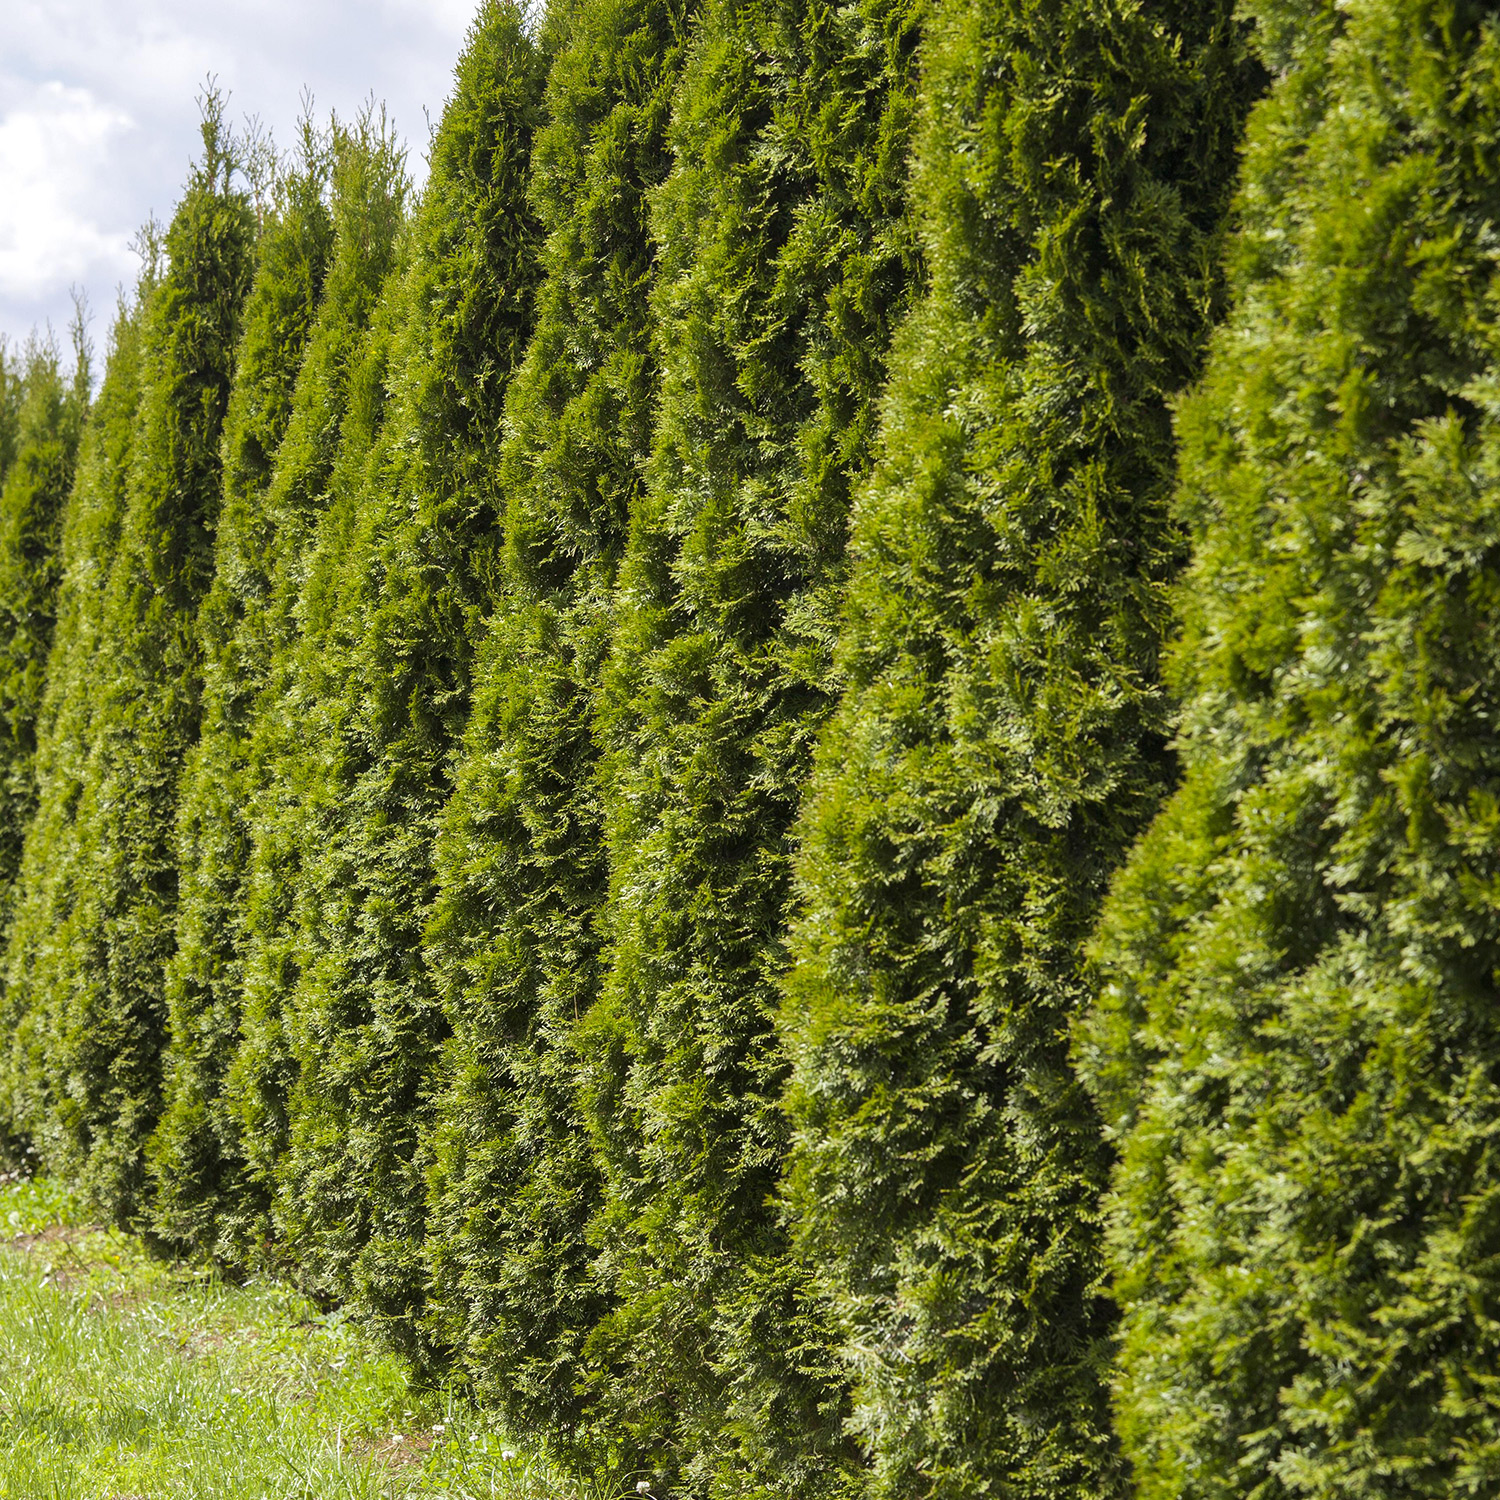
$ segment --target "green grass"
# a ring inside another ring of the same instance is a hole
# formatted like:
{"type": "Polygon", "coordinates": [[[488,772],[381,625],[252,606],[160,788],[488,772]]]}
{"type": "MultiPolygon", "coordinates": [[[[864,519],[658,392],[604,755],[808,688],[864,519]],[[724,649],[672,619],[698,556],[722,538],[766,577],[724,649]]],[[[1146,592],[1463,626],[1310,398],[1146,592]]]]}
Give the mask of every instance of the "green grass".
{"type": "Polygon", "coordinates": [[[161,1262],[128,1235],[90,1225],[65,1188],[42,1180],[0,1186],[0,1500],[383,1500],[423,1496],[462,1500],[604,1500],[636,1493],[637,1480],[580,1486],[532,1458],[477,1409],[455,1396],[416,1390],[399,1360],[375,1347],[358,1326],[338,1314],[326,1315],[285,1285],[269,1279],[234,1286],[199,1268],[161,1262]]]}

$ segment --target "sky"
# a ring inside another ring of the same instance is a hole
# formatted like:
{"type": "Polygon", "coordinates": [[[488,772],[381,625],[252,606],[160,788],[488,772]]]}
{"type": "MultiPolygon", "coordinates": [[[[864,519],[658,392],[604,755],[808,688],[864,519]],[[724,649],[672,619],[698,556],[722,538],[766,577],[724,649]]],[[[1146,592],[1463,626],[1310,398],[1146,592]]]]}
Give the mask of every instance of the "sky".
{"type": "Polygon", "coordinates": [[[0,0],[0,332],[16,340],[49,322],[63,341],[72,315],[71,288],[84,290],[92,310],[91,334],[101,360],[119,286],[132,284],[139,264],[130,245],[148,216],[169,220],[199,143],[197,99],[209,74],[227,95],[231,123],[256,115],[282,148],[294,145],[304,90],[312,92],[314,116],[352,118],[371,94],[385,103],[399,133],[407,140],[413,178],[424,177],[428,111],[435,125],[477,0],[6,0],[0,0]]]}

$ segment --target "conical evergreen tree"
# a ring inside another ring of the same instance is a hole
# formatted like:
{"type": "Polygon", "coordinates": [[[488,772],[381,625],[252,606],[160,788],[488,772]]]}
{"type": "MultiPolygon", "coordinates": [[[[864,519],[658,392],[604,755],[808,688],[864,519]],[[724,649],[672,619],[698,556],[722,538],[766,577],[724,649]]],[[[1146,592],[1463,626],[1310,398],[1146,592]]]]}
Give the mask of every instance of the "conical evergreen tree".
{"type": "Polygon", "coordinates": [[[1106,1401],[1112,1315],[1101,1291],[1100,1198],[1108,1163],[1099,1123],[1068,1064],[1068,1024],[1087,994],[1079,953],[1110,872],[1172,781],[1157,663],[1179,546],[1168,508],[1173,459],[1169,398],[1197,369],[1219,292],[1219,247],[1243,118],[1258,77],[1228,2],[953,0],[937,5],[926,40],[915,184],[930,285],[897,343],[874,477],[855,507],[853,575],[838,657],[849,683],[822,745],[804,818],[794,956],[784,1016],[797,1144],[787,1192],[805,1254],[822,1268],[841,1315],[856,1394],[854,1425],[874,1455],[874,1495],[1088,1497],[1124,1493],[1106,1401]]]}
{"type": "Polygon", "coordinates": [[[236,1260],[264,1220],[265,1202],[248,1181],[238,1118],[224,1092],[240,1032],[243,931],[250,811],[259,788],[250,754],[252,718],[275,648],[284,645],[288,626],[274,589],[280,556],[293,548],[286,532],[305,535],[330,467],[342,409],[345,371],[391,257],[392,236],[400,215],[400,165],[387,144],[337,127],[324,139],[304,120],[300,162],[279,177],[258,243],[256,277],[247,306],[224,436],[224,500],[215,539],[215,574],[197,616],[204,675],[203,725],[185,767],[178,816],[179,895],[176,950],[169,966],[167,991],[171,1025],[164,1112],[152,1146],[156,1228],[165,1239],[236,1260]],[[332,167],[334,206],[327,199],[332,167]]]}
{"type": "Polygon", "coordinates": [[[474,711],[443,830],[432,951],[453,1036],[433,1142],[435,1326],[519,1430],[538,1429],[557,1445],[601,1459],[614,1430],[591,1449],[589,1413],[600,1393],[584,1343],[603,1309],[585,1233],[599,1190],[579,1093],[575,1029],[599,988],[599,919],[607,885],[594,716],[609,633],[615,573],[642,484],[657,373],[649,298],[654,256],[648,232],[648,193],[668,175],[667,127],[689,27],[689,0],[601,0],[556,11],[548,23],[563,36],[547,87],[548,123],[535,144],[532,197],[546,237],[535,334],[509,394],[499,479],[506,501],[501,602],[475,670],[474,711]]]}
{"type": "Polygon", "coordinates": [[[220,440],[243,301],[251,278],[255,222],[245,195],[231,184],[235,162],[218,95],[205,99],[203,153],[163,242],[167,265],[145,311],[142,388],[119,542],[110,560],[96,657],[83,690],[95,699],[70,853],[63,854],[78,876],[66,944],[47,932],[30,983],[47,1011],[43,1066],[52,1122],[65,1151],[61,1161],[112,1216],[135,1219],[143,1211],[143,1149],[160,1108],[161,1058],[166,1036],[164,969],[171,952],[177,881],[173,828],[181,760],[196,734],[200,667],[193,619],[212,570],[212,542],[221,488],[220,440]]]}
{"type": "MultiPolygon", "coordinates": [[[[395,248],[397,257],[366,334],[349,366],[330,470],[289,466],[287,495],[298,503],[278,517],[266,615],[266,635],[273,643],[262,689],[250,709],[246,780],[253,793],[245,815],[249,836],[236,954],[242,986],[239,1034],[224,1083],[225,1105],[246,1161],[243,1204],[264,1242],[274,1236],[290,1137],[289,1113],[297,1069],[288,1035],[288,1003],[309,956],[306,938],[304,856],[316,841],[307,834],[304,816],[324,765],[321,748],[330,730],[326,710],[337,697],[317,671],[319,653],[343,617],[326,606],[329,578],[350,542],[380,452],[378,442],[387,404],[387,385],[402,303],[389,290],[402,279],[411,235],[402,233],[395,248]]],[[[317,463],[328,459],[321,444],[286,447],[288,462],[296,451],[317,463]]],[[[293,1263],[316,1278],[314,1267],[299,1260],[293,1263]]],[[[340,637],[347,655],[348,630],[340,637]]]]}
{"type": "Polygon", "coordinates": [[[143,323],[159,277],[159,238],[154,224],[142,236],[143,269],[130,304],[120,303],[112,333],[103,383],[80,442],[74,485],[64,505],[56,626],[36,732],[37,807],[25,832],[6,952],[3,1024],[8,1043],[3,1076],[0,1130],[38,1156],[42,1166],[60,1170],[68,1160],[59,1098],[52,1090],[56,1038],[51,1024],[60,1012],[63,956],[92,943],[91,956],[99,962],[98,934],[75,920],[86,881],[80,857],[79,823],[96,698],[94,673],[109,650],[103,634],[105,596],[113,557],[118,546],[135,443],[143,370],[143,323]]]}
{"type": "Polygon", "coordinates": [[[1500,392],[1492,226],[1500,199],[1500,166],[1491,145],[1500,108],[1500,20],[1491,6],[1418,0],[1270,0],[1255,7],[1276,89],[1251,122],[1233,274],[1235,310],[1179,423],[1183,452],[1180,506],[1195,542],[1173,659],[1185,782],[1114,886],[1097,946],[1107,982],[1084,1056],[1123,1154],[1115,1186],[1112,1260],[1124,1318],[1118,1412],[1141,1496],[1482,1496],[1500,1485],[1500,1423],[1494,1401],[1499,1183],[1492,1143],[1500,1123],[1500,930],[1496,900],[1500,756],[1491,724],[1500,691],[1500,392]]]}
{"type": "Polygon", "coordinates": [[[37,805],[35,759],[37,727],[55,624],[62,565],[61,544],[64,507],[72,487],[79,439],[91,396],[89,361],[81,310],[74,329],[75,366],[71,384],[64,381],[56,344],[36,341],[25,352],[15,458],[0,489],[0,924],[7,924],[25,834],[37,805]]]}
{"type": "Polygon", "coordinates": [[[309,745],[303,719],[294,748],[305,764],[296,815],[301,849],[296,910],[303,958],[285,1003],[286,1043],[298,1070],[289,1102],[289,1150],[281,1169],[278,1221],[311,1276],[383,1316],[392,1338],[412,1349],[425,1278],[422,1168],[417,1139],[445,1022],[421,954],[422,932],[433,892],[436,822],[451,788],[451,754],[466,721],[473,644],[493,597],[499,518],[494,477],[506,386],[531,330],[538,239],[525,197],[545,61],[515,5],[493,2],[480,12],[459,65],[454,93],[431,145],[431,175],[413,227],[409,271],[393,295],[388,406],[355,512],[334,512],[320,535],[299,609],[304,631],[294,701],[316,702],[317,737],[309,745]]]}
{"type": "Polygon", "coordinates": [[[654,204],[662,260],[654,299],[663,367],[653,466],[624,561],[605,711],[611,894],[606,1002],[592,1031],[608,1187],[595,1238],[608,1245],[622,1303],[598,1337],[621,1370],[610,1391],[623,1424],[659,1420],[640,1397],[671,1413],[653,1442],[676,1455],[690,1493],[818,1495],[850,1484],[858,1458],[843,1429],[845,1380],[808,1275],[794,1260],[772,1202],[787,1148],[783,1055],[775,1030],[794,821],[819,727],[832,704],[831,658],[852,488],[866,471],[891,330],[907,301],[914,255],[904,210],[917,26],[912,0],[880,0],[854,7],[725,0],[710,10],[674,110],[674,170],[654,204]]]}

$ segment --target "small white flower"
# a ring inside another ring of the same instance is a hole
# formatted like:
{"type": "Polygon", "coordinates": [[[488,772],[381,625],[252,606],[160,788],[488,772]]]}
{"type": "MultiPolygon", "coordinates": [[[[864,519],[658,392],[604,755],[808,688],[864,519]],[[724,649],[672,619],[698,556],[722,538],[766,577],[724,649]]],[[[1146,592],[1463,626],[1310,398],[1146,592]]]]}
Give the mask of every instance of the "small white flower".
{"type": "Polygon", "coordinates": [[[509,1448],[502,1450],[502,1461],[513,1461],[517,1456],[515,1451],[509,1448]]]}
{"type": "Polygon", "coordinates": [[[637,1482],[636,1489],[637,1494],[644,1495],[649,1493],[650,1488],[650,1484],[649,1480],[642,1480],[637,1482]]]}

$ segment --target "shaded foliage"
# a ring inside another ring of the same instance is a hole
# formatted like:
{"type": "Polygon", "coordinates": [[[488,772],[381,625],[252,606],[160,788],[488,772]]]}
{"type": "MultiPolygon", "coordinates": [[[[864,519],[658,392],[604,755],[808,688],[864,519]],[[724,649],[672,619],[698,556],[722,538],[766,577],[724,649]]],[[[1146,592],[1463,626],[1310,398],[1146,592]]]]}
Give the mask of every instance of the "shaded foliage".
{"type": "Polygon", "coordinates": [[[67,951],[83,937],[72,917],[80,885],[77,832],[95,698],[90,675],[106,645],[103,635],[104,594],[124,512],[141,388],[142,317],[159,270],[153,253],[147,258],[131,304],[121,303],[113,328],[102,387],[80,441],[74,485],[64,506],[54,640],[36,730],[37,805],[24,836],[6,955],[5,1011],[7,1046],[3,1079],[5,1131],[21,1148],[55,1169],[64,1157],[45,1068],[49,1043],[47,1000],[58,1013],[67,1000],[52,984],[67,951]]]}
{"type": "Polygon", "coordinates": [[[56,344],[34,340],[25,348],[20,372],[14,460],[0,485],[0,926],[7,924],[14,884],[18,876],[25,834],[37,805],[35,758],[37,729],[55,625],[62,566],[61,542],[64,508],[72,488],[78,446],[90,399],[90,366],[81,309],[74,331],[75,366],[71,381],[65,381],[56,344]]]}

